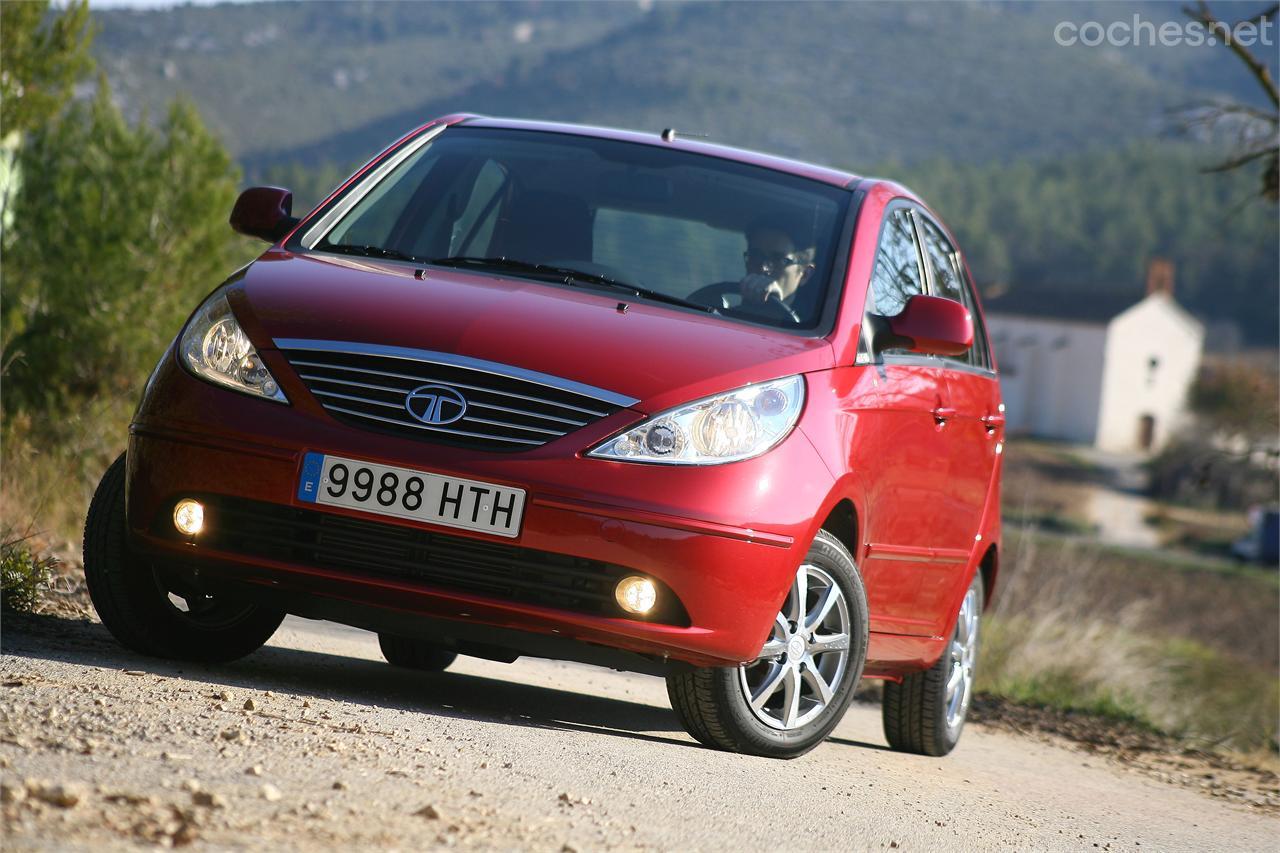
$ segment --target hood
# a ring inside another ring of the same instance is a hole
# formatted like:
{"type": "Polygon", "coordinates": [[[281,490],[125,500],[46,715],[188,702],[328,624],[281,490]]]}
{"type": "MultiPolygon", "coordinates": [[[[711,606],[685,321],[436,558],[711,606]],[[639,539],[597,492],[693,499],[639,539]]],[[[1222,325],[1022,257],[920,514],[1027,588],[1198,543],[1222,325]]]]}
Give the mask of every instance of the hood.
{"type": "Polygon", "coordinates": [[[635,409],[650,413],[741,385],[831,367],[833,354],[825,339],[807,338],[649,303],[601,290],[569,287],[485,273],[405,266],[366,259],[295,254],[274,250],[250,266],[229,296],[238,318],[257,347],[273,349],[275,339],[301,338],[378,344],[451,353],[511,365],[580,382],[640,400],[635,409]]]}

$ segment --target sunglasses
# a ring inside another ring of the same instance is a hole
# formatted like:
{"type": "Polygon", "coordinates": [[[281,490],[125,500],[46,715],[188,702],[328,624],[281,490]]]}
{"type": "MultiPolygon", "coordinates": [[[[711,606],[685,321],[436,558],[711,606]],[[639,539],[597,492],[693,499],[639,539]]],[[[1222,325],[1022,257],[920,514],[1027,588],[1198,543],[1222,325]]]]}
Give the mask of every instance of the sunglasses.
{"type": "Polygon", "coordinates": [[[802,260],[784,253],[760,253],[748,251],[744,253],[744,261],[748,270],[759,270],[767,274],[772,275],[780,273],[788,266],[803,264],[802,260]]]}

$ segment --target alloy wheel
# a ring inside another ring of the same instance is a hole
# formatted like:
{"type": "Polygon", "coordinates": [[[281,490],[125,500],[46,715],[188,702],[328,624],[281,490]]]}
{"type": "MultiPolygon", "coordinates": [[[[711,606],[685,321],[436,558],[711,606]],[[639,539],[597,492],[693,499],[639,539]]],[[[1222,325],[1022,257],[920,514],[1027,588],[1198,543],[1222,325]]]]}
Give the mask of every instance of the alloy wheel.
{"type": "Polygon", "coordinates": [[[762,722],[774,729],[786,730],[797,729],[811,722],[830,705],[842,681],[848,664],[851,626],[848,603],[839,585],[831,574],[816,565],[806,563],[800,566],[787,597],[758,659],[739,668],[739,682],[752,713],[762,722]]]}
{"type": "Polygon", "coordinates": [[[962,724],[972,697],[974,674],[978,648],[979,616],[977,590],[970,588],[963,601],[958,616],[956,630],[950,645],[950,667],[947,678],[945,698],[946,708],[946,722],[948,729],[955,730],[962,724]]]}

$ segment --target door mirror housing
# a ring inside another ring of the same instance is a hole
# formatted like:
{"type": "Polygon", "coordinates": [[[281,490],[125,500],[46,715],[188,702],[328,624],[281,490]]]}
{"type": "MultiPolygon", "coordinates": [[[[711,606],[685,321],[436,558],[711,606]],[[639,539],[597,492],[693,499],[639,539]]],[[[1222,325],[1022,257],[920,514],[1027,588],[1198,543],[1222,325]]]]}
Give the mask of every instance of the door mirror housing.
{"type": "Polygon", "coordinates": [[[911,297],[899,314],[889,317],[871,314],[867,318],[871,333],[872,350],[876,355],[888,349],[905,349],[911,352],[931,355],[952,356],[964,355],[973,344],[974,326],[971,314],[961,303],[945,298],[920,294],[911,297]]]}
{"type": "Polygon", "coordinates": [[[250,187],[241,193],[234,206],[229,221],[232,229],[239,233],[274,243],[283,237],[298,223],[299,219],[292,216],[292,194],[290,190],[271,186],[250,187]]]}

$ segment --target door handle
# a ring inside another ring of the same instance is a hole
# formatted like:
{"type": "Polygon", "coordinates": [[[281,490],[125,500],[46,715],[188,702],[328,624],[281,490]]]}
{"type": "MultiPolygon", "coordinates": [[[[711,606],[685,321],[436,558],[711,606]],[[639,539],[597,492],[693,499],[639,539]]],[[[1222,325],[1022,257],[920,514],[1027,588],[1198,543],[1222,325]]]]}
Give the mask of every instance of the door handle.
{"type": "Polygon", "coordinates": [[[1006,417],[1002,414],[989,414],[981,418],[981,421],[984,425],[989,433],[993,433],[998,429],[1004,426],[1006,417]]]}
{"type": "Polygon", "coordinates": [[[934,418],[938,425],[944,424],[956,415],[956,408],[945,406],[937,406],[932,412],[934,418]]]}

